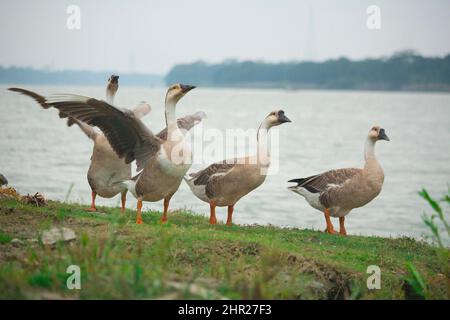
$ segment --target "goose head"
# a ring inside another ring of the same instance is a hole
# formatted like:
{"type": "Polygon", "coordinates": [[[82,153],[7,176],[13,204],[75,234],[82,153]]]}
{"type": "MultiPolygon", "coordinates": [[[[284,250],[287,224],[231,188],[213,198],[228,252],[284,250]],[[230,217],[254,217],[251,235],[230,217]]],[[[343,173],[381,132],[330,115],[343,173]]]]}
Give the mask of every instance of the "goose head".
{"type": "Polygon", "coordinates": [[[108,82],[109,83],[114,84],[118,84],[118,82],[119,76],[114,74],[113,74],[109,77],[108,82]]]}
{"type": "Polygon", "coordinates": [[[375,142],[381,140],[391,141],[387,135],[386,136],[385,129],[380,127],[381,126],[373,126],[369,132],[368,138],[372,141],[375,142]]]}
{"type": "Polygon", "coordinates": [[[114,74],[113,74],[108,78],[107,93],[107,97],[109,98],[113,98],[115,95],[118,89],[118,82],[119,76],[114,74]]]}
{"type": "Polygon", "coordinates": [[[166,103],[173,104],[173,105],[177,103],[184,95],[196,87],[191,85],[178,84],[180,83],[172,85],[168,88],[166,95],[166,103]]]}
{"type": "Polygon", "coordinates": [[[280,125],[284,123],[291,122],[291,120],[286,116],[284,111],[282,110],[274,110],[265,118],[264,123],[267,128],[271,128],[271,127],[280,125]]]}

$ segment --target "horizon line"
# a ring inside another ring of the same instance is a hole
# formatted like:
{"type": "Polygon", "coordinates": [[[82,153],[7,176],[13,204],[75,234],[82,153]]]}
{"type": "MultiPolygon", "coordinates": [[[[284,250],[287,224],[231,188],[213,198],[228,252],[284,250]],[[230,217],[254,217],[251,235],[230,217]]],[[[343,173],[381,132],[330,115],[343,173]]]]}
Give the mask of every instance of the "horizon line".
{"type": "Polygon", "coordinates": [[[164,77],[169,74],[174,67],[181,65],[186,65],[199,63],[203,63],[207,65],[217,65],[230,63],[240,63],[251,62],[267,64],[278,64],[301,63],[314,63],[318,64],[333,61],[337,61],[343,59],[353,62],[360,62],[368,60],[383,60],[402,54],[408,53],[426,58],[445,58],[450,55],[450,52],[442,55],[432,55],[426,56],[413,49],[406,49],[397,51],[396,51],[389,55],[384,55],[376,57],[368,57],[357,59],[352,59],[345,56],[341,56],[318,61],[312,60],[301,60],[303,59],[295,60],[296,59],[287,60],[273,61],[261,59],[250,59],[226,58],[219,62],[211,62],[201,59],[193,60],[190,62],[180,62],[176,63],[170,67],[169,71],[162,73],[128,71],[95,70],[83,69],[53,69],[50,67],[42,67],[14,65],[4,65],[0,63],[0,68],[7,69],[26,69],[34,71],[53,73],[62,72],[78,72],[103,73],[117,73],[129,75],[157,76],[164,77]]]}

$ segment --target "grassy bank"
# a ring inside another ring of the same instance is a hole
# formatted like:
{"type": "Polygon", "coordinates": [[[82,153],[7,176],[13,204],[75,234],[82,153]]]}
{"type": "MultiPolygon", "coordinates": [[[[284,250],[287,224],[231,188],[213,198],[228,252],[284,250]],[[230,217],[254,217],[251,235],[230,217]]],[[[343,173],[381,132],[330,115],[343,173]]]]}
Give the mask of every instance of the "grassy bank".
{"type": "Polygon", "coordinates": [[[402,299],[414,297],[414,291],[405,279],[410,277],[407,265],[412,262],[427,284],[427,298],[448,299],[448,266],[439,257],[435,248],[411,239],[391,239],[372,237],[330,235],[315,231],[256,226],[210,226],[205,218],[189,212],[176,211],[169,214],[169,224],[160,224],[160,212],[144,212],[144,225],[136,225],[134,211],[128,209],[124,215],[117,208],[101,208],[101,213],[86,213],[82,206],[50,201],[46,207],[37,207],[10,199],[0,201],[0,298],[74,298],[78,299],[103,298],[224,298],[351,299],[402,299]],[[41,232],[53,226],[62,226],[74,229],[78,238],[70,243],[60,243],[52,247],[28,240],[38,238],[41,232]],[[81,290],[67,290],[66,285],[66,267],[74,264],[81,268],[81,290]],[[368,265],[378,265],[381,270],[381,290],[368,290],[366,285],[368,265]]]}

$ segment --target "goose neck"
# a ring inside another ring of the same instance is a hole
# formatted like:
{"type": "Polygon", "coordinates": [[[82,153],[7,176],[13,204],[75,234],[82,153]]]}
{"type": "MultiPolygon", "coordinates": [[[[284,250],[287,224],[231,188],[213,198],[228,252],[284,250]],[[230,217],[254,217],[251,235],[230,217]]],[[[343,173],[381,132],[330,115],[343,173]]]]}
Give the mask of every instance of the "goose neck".
{"type": "Polygon", "coordinates": [[[376,158],[375,155],[374,148],[375,150],[375,141],[369,138],[367,138],[365,145],[364,153],[364,157],[366,161],[370,159],[372,159],[376,158]]]}
{"type": "Polygon", "coordinates": [[[266,120],[261,123],[261,124],[258,130],[257,135],[257,156],[258,164],[265,165],[269,165],[270,163],[269,137],[269,131],[270,127],[266,120]]]}
{"type": "Polygon", "coordinates": [[[177,129],[178,129],[175,111],[176,105],[177,104],[172,101],[168,100],[166,100],[165,107],[165,113],[166,125],[168,132],[168,137],[170,137],[173,132],[177,129]]]}
{"type": "Polygon", "coordinates": [[[113,88],[113,87],[110,83],[107,87],[106,92],[106,99],[108,103],[113,104],[114,102],[115,95],[117,91],[117,89],[113,88]]]}

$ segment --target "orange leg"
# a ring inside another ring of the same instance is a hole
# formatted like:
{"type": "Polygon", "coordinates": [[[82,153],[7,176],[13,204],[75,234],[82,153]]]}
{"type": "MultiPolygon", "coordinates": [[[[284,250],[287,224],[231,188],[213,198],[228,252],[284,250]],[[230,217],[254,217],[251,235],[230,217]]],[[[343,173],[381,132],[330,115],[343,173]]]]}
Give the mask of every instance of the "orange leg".
{"type": "Polygon", "coordinates": [[[330,218],[330,212],[328,208],[327,207],[324,211],[325,218],[326,222],[326,227],[327,225],[326,232],[327,232],[331,234],[335,234],[337,233],[334,229],[333,225],[330,218]]]}
{"type": "Polygon", "coordinates": [[[136,224],[141,224],[143,223],[141,211],[142,211],[142,200],[140,199],[138,199],[137,206],[137,217],[136,224]]]}
{"type": "Polygon", "coordinates": [[[232,218],[234,207],[234,205],[230,205],[232,206],[228,206],[228,212],[227,223],[226,223],[228,226],[232,226],[232,218]]]}
{"type": "Polygon", "coordinates": [[[210,204],[210,224],[214,224],[213,225],[217,223],[216,215],[215,214],[216,203],[215,201],[211,201],[210,204]]]}
{"type": "Polygon", "coordinates": [[[91,207],[85,210],[91,212],[96,212],[97,210],[95,204],[96,194],[97,196],[96,192],[92,191],[91,196],[92,200],[91,203],[91,207]]]}
{"type": "Polygon", "coordinates": [[[170,200],[172,196],[171,196],[164,198],[164,209],[163,214],[161,218],[161,222],[164,223],[166,223],[168,219],[167,218],[167,214],[170,201],[170,200]]]}
{"type": "Polygon", "coordinates": [[[122,193],[121,196],[121,212],[124,213],[125,211],[126,199],[126,195],[127,191],[126,191],[122,193]]]}
{"type": "Polygon", "coordinates": [[[340,229],[339,233],[342,235],[347,235],[347,234],[344,223],[345,223],[345,217],[339,217],[340,229]]]}

